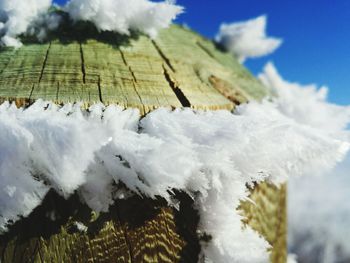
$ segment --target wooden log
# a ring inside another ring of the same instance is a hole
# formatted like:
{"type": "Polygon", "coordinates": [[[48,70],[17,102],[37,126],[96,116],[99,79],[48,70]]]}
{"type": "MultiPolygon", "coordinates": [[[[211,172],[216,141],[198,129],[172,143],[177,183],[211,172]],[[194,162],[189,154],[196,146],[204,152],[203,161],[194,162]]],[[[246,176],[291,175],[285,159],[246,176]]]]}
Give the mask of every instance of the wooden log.
{"type": "MultiPolygon", "coordinates": [[[[73,38],[65,39],[57,36],[47,43],[26,43],[21,49],[2,48],[0,52],[0,101],[11,100],[19,106],[27,106],[37,99],[51,100],[59,104],[82,102],[84,108],[99,101],[105,104],[117,104],[123,107],[137,107],[143,114],[160,107],[190,107],[194,109],[212,110],[223,109],[232,110],[237,104],[254,99],[260,99],[267,94],[266,88],[229,54],[222,52],[210,41],[191,31],[177,25],[162,31],[156,41],[143,36],[120,42],[117,36],[104,40],[97,37],[73,38]]],[[[169,207],[161,198],[157,200],[135,197],[125,200],[117,200],[108,213],[96,214],[79,201],[79,197],[75,195],[66,200],[60,197],[55,192],[50,192],[42,204],[28,218],[24,218],[11,227],[9,232],[0,237],[0,263],[19,262],[197,262],[200,250],[199,240],[196,231],[199,219],[191,198],[181,192],[176,194],[181,201],[179,210],[169,207]]],[[[264,183],[255,187],[250,197],[255,203],[244,202],[241,206],[242,213],[246,216],[244,223],[248,224],[265,237],[272,247],[271,262],[286,262],[286,211],[285,186],[278,188],[264,183]]]]}

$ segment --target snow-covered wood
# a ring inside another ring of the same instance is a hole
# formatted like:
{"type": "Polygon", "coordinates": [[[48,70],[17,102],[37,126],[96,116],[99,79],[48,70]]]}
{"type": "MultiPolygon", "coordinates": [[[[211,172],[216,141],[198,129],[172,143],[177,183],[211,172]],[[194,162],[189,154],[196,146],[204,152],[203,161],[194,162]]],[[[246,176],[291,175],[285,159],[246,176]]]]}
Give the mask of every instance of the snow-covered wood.
{"type": "MultiPolygon", "coordinates": [[[[2,101],[9,100],[15,101],[18,106],[25,106],[39,98],[62,104],[70,102],[82,101],[85,108],[93,103],[116,104],[126,108],[137,107],[143,115],[161,106],[182,107],[190,107],[194,109],[233,109],[235,105],[253,99],[260,99],[267,94],[265,88],[244,68],[228,54],[221,52],[214,44],[189,30],[177,26],[173,26],[160,32],[156,41],[142,35],[136,38],[121,39],[114,35],[99,39],[93,37],[83,38],[79,36],[60,37],[43,44],[26,44],[20,49],[3,48],[0,53],[0,97],[2,101]]],[[[168,206],[164,200],[155,200],[136,198],[117,201],[108,213],[95,214],[88,208],[80,203],[76,195],[65,201],[56,194],[51,192],[42,204],[26,219],[21,220],[12,227],[8,233],[0,237],[0,250],[1,262],[188,262],[197,262],[200,250],[200,246],[196,231],[198,222],[198,216],[190,198],[183,194],[178,194],[181,202],[179,211],[168,206]],[[87,226],[88,232],[76,226],[87,226]]],[[[271,262],[286,262],[286,236],[285,187],[278,188],[265,184],[257,187],[251,196],[256,205],[249,203],[242,204],[243,214],[247,216],[246,222],[259,232],[272,246],[271,262]]]]}

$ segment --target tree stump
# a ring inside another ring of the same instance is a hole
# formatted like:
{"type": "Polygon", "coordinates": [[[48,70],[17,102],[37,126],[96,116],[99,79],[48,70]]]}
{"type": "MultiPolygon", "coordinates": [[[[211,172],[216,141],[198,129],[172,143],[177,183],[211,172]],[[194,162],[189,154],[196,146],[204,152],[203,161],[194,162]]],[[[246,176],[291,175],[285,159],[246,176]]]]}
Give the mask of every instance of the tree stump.
{"type": "MultiPolygon", "coordinates": [[[[61,104],[83,101],[83,108],[100,101],[106,104],[117,104],[125,108],[136,107],[144,114],[162,106],[181,107],[190,107],[194,109],[213,110],[223,109],[231,110],[238,104],[254,99],[260,99],[267,95],[266,89],[243,67],[229,54],[223,52],[210,41],[187,29],[175,25],[161,32],[155,41],[143,36],[132,37],[127,39],[113,34],[92,34],[72,36],[68,33],[52,37],[48,43],[32,43],[28,41],[21,49],[2,48],[0,52],[0,101],[13,101],[19,106],[27,106],[39,98],[61,104]]],[[[176,195],[181,202],[179,211],[170,207],[161,198],[154,200],[138,197],[134,197],[124,200],[117,200],[108,213],[97,214],[81,203],[78,196],[73,194],[67,201],[52,191],[46,197],[41,206],[36,208],[28,218],[24,218],[12,226],[8,232],[0,237],[0,263],[23,262],[198,262],[200,246],[196,230],[199,219],[191,198],[179,191],[176,195]],[[88,225],[88,230],[80,228],[80,224],[88,225]]],[[[271,262],[286,262],[286,186],[280,188],[264,183],[255,187],[251,194],[251,199],[256,203],[246,202],[242,203],[241,208],[246,218],[244,222],[260,233],[272,245],[271,262]]]]}

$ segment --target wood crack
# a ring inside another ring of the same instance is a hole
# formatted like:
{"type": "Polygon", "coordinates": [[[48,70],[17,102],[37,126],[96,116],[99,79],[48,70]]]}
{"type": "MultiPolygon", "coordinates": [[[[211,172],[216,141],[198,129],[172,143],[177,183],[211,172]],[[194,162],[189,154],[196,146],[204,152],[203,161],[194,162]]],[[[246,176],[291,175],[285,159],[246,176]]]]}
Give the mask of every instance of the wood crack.
{"type": "MultiPolygon", "coordinates": [[[[98,82],[97,83],[99,95],[100,102],[103,103],[102,95],[101,86],[101,78],[99,74],[98,76],[98,82]]],[[[89,100],[90,102],[90,97],[89,100]]]]}
{"type": "Polygon", "coordinates": [[[177,72],[176,71],[172,65],[169,58],[167,58],[165,54],[164,54],[160,48],[154,40],[152,40],[152,43],[161,57],[168,66],[173,72],[177,72]]]}
{"type": "Polygon", "coordinates": [[[50,42],[45,56],[43,64],[40,75],[39,80],[39,84],[41,81],[44,73],[44,69],[45,69],[49,54],[49,53],[51,46],[51,42],[50,42]]]}
{"type": "Polygon", "coordinates": [[[130,65],[127,62],[124,54],[122,50],[120,49],[119,49],[123,62],[128,69],[132,76],[133,80],[133,81],[137,83],[137,80],[135,74],[132,69],[130,65]]]}
{"type": "Polygon", "coordinates": [[[135,92],[139,99],[143,109],[144,113],[146,113],[145,110],[145,106],[142,100],[141,96],[138,91],[136,87],[137,80],[135,75],[130,65],[128,64],[124,54],[122,50],[120,48],[119,51],[120,53],[124,64],[128,69],[132,77],[133,83],[133,87],[135,92]]]}
{"type": "Polygon", "coordinates": [[[196,42],[197,46],[204,51],[207,55],[216,60],[216,59],[212,53],[210,52],[208,48],[207,48],[201,43],[197,41],[196,42]]]}
{"type": "Polygon", "coordinates": [[[30,102],[32,98],[32,95],[34,90],[35,84],[32,85],[32,86],[28,100],[30,102]]]}
{"type": "Polygon", "coordinates": [[[178,87],[177,83],[172,79],[169,73],[163,65],[163,69],[165,78],[169,85],[172,89],[178,99],[183,107],[191,107],[191,103],[190,102],[184,94],[182,90],[178,87]]]}
{"type": "Polygon", "coordinates": [[[81,42],[79,45],[80,45],[80,50],[81,62],[81,66],[82,76],[83,82],[85,85],[86,81],[86,76],[85,63],[83,49],[81,42]]]}
{"type": "Polygon", "coordinates": [[[57,84],[56,95],[56,100],[58,103],[58,98],[60,87],[60,83],[58,80],[57,84]]]}

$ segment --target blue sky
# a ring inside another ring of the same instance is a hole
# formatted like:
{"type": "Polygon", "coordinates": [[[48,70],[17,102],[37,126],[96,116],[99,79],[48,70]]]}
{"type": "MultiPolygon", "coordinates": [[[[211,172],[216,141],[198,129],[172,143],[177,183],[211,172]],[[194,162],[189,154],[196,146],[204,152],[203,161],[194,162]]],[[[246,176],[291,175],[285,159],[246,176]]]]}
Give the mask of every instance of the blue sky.
{"type": "MultiPolygon", "coordinates": [[[[315,83],[319,85],[326,85],[330,88],[329,101],[341,104],[350,104],[350,0],[309,0],[305,1],[297,0],[270,0],[266,1],[254,0],[178,0],[178,4],[186,7],[186,12],[179,17],[177,23],[185,23],[193,29],[210,38],[215,36],[221,22],[231,22],[244,20],[264,14],[268,15],[268,23],[267,30],[269,35],[283,38],[284,44],[272,55],[258,59],[249,60],[244,64],[255,74],[259,72],[267,61],[273,61],[283,77],[290,81],[296,81],[304,84],[315,83]]],[[[64,4],[64,0],[56,1],[64,4]]]]}

